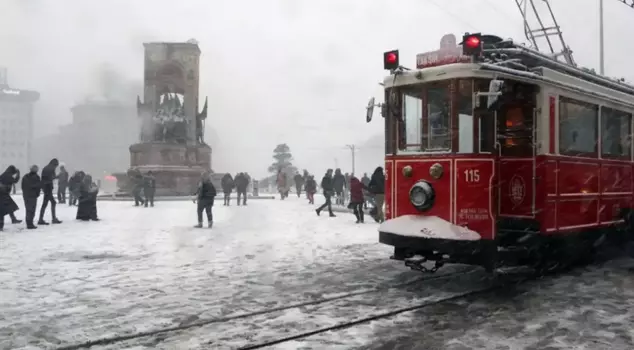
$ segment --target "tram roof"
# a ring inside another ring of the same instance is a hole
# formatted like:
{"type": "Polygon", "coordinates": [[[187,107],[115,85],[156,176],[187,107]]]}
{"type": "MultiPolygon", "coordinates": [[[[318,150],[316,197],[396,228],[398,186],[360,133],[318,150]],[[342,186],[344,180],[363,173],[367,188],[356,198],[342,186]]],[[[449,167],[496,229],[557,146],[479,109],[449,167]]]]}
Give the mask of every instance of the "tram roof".
{"type": "Polygon", "coordinates": [[[632,108],[634,108],[634,86],[631,93],[624,92],[631,86],[599,77],[593,81],[545,67],[535,67],[529,71],[525,71],[490,63],[453,63],[444,65],[404,71],[400,71],[385,78],[383,83],[385,88],[397,87],[443,80],[466,78],[501,79],[507,79],[557,88],[596,98],[632,108]],[[613,84],[620,87],[618,90],[609,85],[613,84]]]}

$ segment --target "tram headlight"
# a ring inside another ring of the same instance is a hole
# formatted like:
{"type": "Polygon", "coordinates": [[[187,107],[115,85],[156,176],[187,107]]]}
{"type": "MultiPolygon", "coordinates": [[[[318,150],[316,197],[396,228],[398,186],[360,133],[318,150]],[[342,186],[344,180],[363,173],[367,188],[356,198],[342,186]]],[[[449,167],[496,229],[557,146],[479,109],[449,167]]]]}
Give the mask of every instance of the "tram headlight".
{"type": "Polygon", "coordinates": [[[443,176],[444,170],[441,164],[440,163],[436,163],[432,165],[429,170],[429,173],[431,177],[437,180],[441,178],[443,176]]]}
{"type": "Polygon", "coordinates": [[[412,205],[417,209],[421,211],[425,211],[429,209],[433,206],[435,197],[435,192],[432,186],[428,181],[420,180],[412,186],[409,192],[409,198],[412,205]]]}

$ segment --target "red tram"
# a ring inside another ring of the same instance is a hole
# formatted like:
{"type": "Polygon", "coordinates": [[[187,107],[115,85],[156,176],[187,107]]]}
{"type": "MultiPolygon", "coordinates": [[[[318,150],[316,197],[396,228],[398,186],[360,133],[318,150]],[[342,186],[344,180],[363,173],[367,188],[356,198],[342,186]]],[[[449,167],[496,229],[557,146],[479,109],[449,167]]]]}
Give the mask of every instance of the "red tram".
{"type": "MultiPolygon", "coordinates": [[[[497,36],[465,35],[460,46],[453,35],[442,37],[440,50],[417,56],[417,69],[409,70],[399,66],[398,50],[384,54],[384,65],[392,72],[384,81],[385,103],[381,105],[385,124],[386,221],[379,228],[379,242],[395,247],[393,259],[404,260],[408,266],[423,271],[423,262],[434,261],[437,268],[446,263],[459,263],[484,266],[488,271],[504,266],[529,266],[540,269],[549,269],[591,254],[596,246],[608,238],[628,240],[632,231],[631,211],[633,207],[632,116],[634,112],[634,87],[561,62],[539,52],[497,36]]],[[[368,106],[367,121],[372,120],[373,99],[368,106]]]]}

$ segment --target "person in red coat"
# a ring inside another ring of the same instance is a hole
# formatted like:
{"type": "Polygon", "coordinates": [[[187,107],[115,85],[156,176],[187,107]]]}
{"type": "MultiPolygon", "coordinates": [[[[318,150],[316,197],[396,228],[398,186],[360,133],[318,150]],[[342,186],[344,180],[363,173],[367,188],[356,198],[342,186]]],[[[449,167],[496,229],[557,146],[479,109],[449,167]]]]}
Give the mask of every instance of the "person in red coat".
{"type": "Polygon", "coordinates": [[[357,219],[356,223],[364,223],[364,214],[363,210],[364,196],[363,191],[365,187],[358,178],[357,179],[353,174],[350,179],[350,203],[348,207],[353,210],[354,215],[357,219]]]}

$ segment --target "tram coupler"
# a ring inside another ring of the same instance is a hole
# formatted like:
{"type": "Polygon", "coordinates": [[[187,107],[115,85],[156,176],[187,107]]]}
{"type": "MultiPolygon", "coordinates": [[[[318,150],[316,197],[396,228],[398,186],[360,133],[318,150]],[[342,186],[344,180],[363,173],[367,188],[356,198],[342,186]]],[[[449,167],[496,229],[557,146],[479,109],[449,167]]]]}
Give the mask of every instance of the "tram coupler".
{"type": "Polygon", "coordinates": [[[416,257],[414,258],[410,258],[404,259],[405,265],[411,269],[416,271],[428,273],[434,273],[445,264],[445,260],[436,260],[433,268],[427,268],[424,264],[429,260],[424,257],[416,257]]]}

